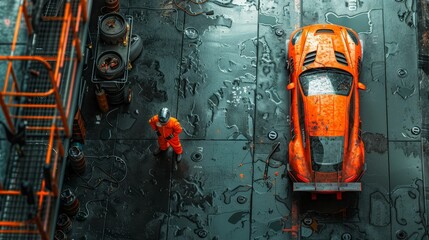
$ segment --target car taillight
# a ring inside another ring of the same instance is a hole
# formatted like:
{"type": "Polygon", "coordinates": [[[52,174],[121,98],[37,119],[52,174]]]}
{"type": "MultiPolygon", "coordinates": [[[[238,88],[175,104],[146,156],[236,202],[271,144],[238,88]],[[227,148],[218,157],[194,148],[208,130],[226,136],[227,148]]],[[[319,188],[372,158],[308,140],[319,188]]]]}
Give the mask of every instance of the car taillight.
{"type": "Polygon", "coordinates": [[[345,182],[352,182],[356,181],[359,175],[353,175],[349,177],[348,177],[343,181],[345,182]]]}
{"type": "Polygon", "coordinates": [[[298,181],[299,180],[301,182],[306,182],[306,183],[310,182],[310,180],[304,176],[298,173],[295,174],[298,181]]]}

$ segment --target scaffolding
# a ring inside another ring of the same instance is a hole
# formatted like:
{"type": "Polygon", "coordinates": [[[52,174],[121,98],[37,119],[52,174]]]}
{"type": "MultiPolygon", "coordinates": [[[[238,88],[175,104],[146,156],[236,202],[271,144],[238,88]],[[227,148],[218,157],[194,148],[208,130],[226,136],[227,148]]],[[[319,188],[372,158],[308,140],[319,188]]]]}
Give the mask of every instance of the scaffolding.
{"type": "Polygon", "coordinates": [[[11,148],[4,186],[0,190],[0,238],[15,239],[51,239],[54,231],[59,202],[59,191],[64,172],[64,143],[71,135],[71,124],[79,81],[77,75],[77,70],[82,58],[81,40],[84,36],[84,24],[88,19],[88,5],[87,0],[51,0],[45,5],[37,27],[37,32],[34,31],[28,9],[33,6],[26,0],[22,0],[19,6],[10,54],[6,56],[0,56],[0,61],[6,61],[7,65],[3,88],[0,92],[0,104],[8,127],[12,134],[16,132],[18,122],[26,121],[26,143],[20,153],[11,148]],[[31,43],[28,50],[29,55],[15,55],[18,37],[22,31],[26,31],[31,43]],[[24,66],[25,71],[17,71],[16,66],[24,66]],[[21,22],[25,22],[26,28],[21,27],[21,22]]]}

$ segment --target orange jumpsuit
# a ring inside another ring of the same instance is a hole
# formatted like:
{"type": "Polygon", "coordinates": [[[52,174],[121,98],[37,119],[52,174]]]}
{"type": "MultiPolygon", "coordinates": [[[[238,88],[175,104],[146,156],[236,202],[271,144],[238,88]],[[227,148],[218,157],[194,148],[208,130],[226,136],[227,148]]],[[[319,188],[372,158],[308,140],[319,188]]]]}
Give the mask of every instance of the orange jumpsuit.
{"type": "Polygon", "coordinates": [[[176,154],[182,154],[183,150],[178,136],[182,131],[182,128],[179,122],[176,118],[172,117],[170,117],[169,121],[164,125],[163,125],[159,122],[158,115],[154,115],[149,121],[149,123],[154,131],[159,131],[161,135],[162,136],[158,136],[159,149],[164,150],[162,151],[167,150],[170,145],[171,145],[173,149],[176,154]],[[169,140],[166,139],[169,135],[173,134],[175,136],[169,140]]]}

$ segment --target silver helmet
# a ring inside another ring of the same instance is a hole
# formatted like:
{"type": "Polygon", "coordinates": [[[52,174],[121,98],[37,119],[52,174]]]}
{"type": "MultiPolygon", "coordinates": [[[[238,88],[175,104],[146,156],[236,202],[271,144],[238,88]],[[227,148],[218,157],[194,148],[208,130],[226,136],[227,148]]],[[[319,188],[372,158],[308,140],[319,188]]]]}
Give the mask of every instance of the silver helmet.
{"type": "Polygon", "coordinates": [[[161,108],[158,114],[158,118],[160,123],[164,123],[164,124],[168,122],[171,116],[169,109],[164,107],[165,108],[161,108]]]}

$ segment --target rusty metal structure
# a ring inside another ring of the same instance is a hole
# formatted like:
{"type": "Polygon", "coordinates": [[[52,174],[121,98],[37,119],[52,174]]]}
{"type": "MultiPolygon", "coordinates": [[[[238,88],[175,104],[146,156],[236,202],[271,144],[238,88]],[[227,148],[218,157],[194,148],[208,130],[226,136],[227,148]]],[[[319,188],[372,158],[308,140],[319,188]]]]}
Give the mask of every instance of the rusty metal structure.
{"type": "Polygon", "coordinates": [[[15,134],[19,122],[26,121],[26,142],[21,155],[12,150],[9,155],[5,183],[0,188],[0,236],[9,239],[53,239],[55,224],[59,206],[59,194],[65,169],[64,155],[71,133],[71,129],[80,82],[79,72],[82,60],[82,39],[86,39],[86,30],[91,1],[83,0],[47,1],[35,32],[32,22],[36,16],[31,16],[29,9],[34,6],[27,0],[22,0],[18,11],[10,55],[0,56],[0,61],[7,62],[7,69],[4,78],[4,86],[0,93],[0,105],[10,131],[15,134]],[[29,41],[27,55],[15,55],[18,37],[27,34],[29,41]],[[16,70],[20,67],[26,71],[16,70]]]}

